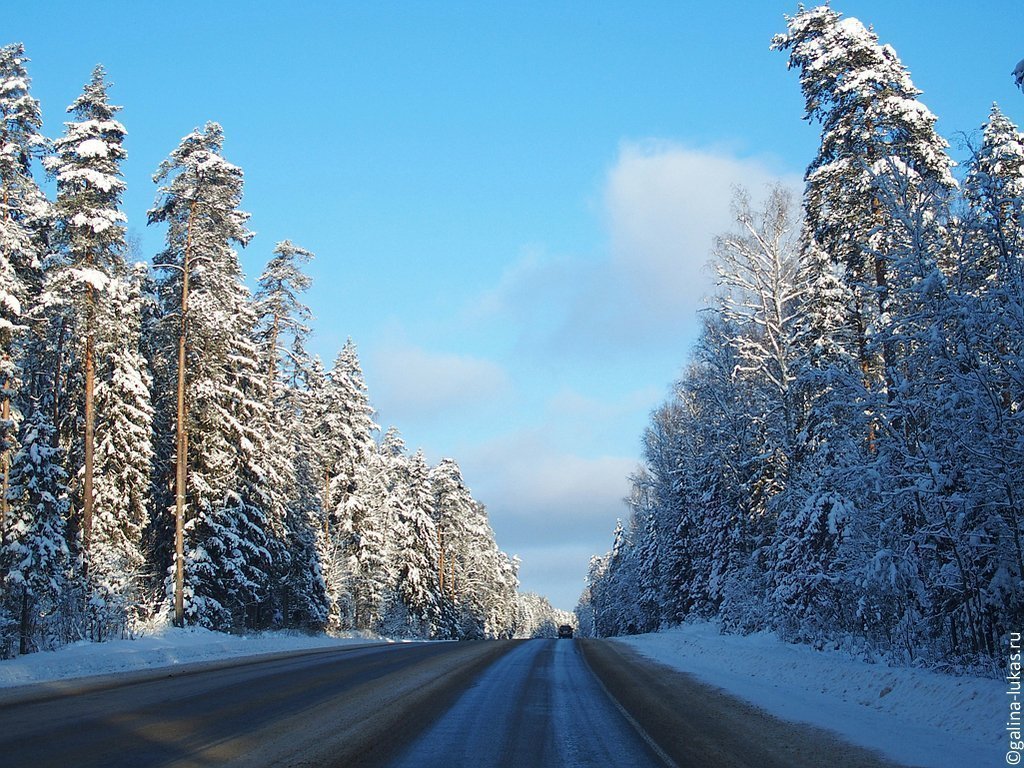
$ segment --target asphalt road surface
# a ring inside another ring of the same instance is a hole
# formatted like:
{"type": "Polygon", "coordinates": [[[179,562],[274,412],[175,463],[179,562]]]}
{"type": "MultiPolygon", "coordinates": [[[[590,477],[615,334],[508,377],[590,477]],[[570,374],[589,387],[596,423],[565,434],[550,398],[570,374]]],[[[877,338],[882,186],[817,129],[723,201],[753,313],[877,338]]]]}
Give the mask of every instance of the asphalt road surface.
{"type": "Polygon", "coordinates": [[[284,654],[79,681],[37,685],[0,692],[0,766],[91,766],[363,766],[379,768],[574,766],[786,767],[890,765],[871,753],[848,746],[826,732],[775,720],[753,707],[670,670],[642,660],[625,647],[606,641],[532,640],[361,646],[284,654]]]}

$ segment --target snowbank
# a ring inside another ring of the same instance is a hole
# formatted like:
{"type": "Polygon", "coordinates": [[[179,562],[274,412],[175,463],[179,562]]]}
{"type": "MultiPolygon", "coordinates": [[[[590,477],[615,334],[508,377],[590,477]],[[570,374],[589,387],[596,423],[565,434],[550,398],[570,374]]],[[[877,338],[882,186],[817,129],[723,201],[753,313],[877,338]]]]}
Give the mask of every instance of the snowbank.
{"type": "Polygon", "coordinates": [[[50,681],[140,670],[268,653],[374,642],[388,642],[366,635],[353,635],[340,637],[282,632],[269,632],[248,636],[228,635],[199,628],[182,629],[168,626],[157,626],[136,639],[113,640],[101,643],[84,641],[50,652],[39,652],[0,662],[0,688],[50,681]]]}
{"type": "Polygon", "coordinates": [[[923,670],[885,667],[854,660],[838,652],[819,652],[807,647],[785,643],[769,632],[747,636],[721,635],[716,623],[689,624],[658,633],[616,639],[652,659],[684,672],[746,700],[783,719],[807,723],[836,732],[851,742],[880,751],[896,761],[910,765],[956,768],[1004,765],[1009,742],[1006,727],[1009,711],[1006,681],[969,677],[953,677],[923,670]]]}

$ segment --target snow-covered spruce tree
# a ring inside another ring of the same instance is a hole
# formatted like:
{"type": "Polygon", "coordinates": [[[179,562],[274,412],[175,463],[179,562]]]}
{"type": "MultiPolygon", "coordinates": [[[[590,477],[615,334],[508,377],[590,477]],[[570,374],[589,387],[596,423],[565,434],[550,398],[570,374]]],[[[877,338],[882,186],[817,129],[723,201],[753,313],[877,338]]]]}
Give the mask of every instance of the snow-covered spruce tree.
{"type": "Polygon", "coordinates": [[[18,448],[17,438],[20,416],[17,401],[23,381],[23,357],[26,340],[25,314],[38,291],[41,255],[44,251],[44,237],[49,205],[32,176],[32,162],[46,150],[47,143],[41,132],[42,119],[38,101],[30,95],[30,81],[25,66],[28,61],[21,43],[0,47],[0,534],[4,529],[9,506],[7,497],[12,459],[18,448]]]}
{"type": "Polygon", "coordinates": [[[690,524],[694,534],[694,578],[690,586],[691,613],[700,616],[715,616],[737,579],[749,590],[755,586],[749,568],[755,551],[762,543],[761,521],[752,514],[752,500],[743,490],[748,484],[751,459],[757,456],[759,442],[754,420],[745,405],[751,400],[749,383],[733,375],[740,363],[735,346],[730,341],[736,337],[736,328],[717,313],[705,314],[703,332],[695,348],[692,365],[678,385],[683,401],[691,411],[693,454],[685,467],[681,467],[683,500],[694,520],[690,524]]]}
{"type": "Polygon", "coordinates": [[[376,529],[382,532],[384,540],[382,554],[384,561],[380,577],[382,596],[378,611],[380,632],[387,635],[398,635],[409,632],[409,614],[402,597],[399,581],[401,566],[401,552],[404,545],[403,528],[399,523],[404,517],[403,511],[408,501],[407,487],[409,463],[404,442],[398,429],[392,425],[385,432],[371,460],[372,484],[362,487],[372,501],[369,513],[376,522],[376,529]]]}
{"type": "Polygon", "coordinates": [[[268,397],[272,401],[283,386],[298,387],[304,369],[308,362],[305,353],[305,342],[310,331],[311,311],[299,298],[311,286],[311,279],[301,270],[313,257],[312,253],[286,240],[275,245],[272,257],[258,280],[259,288],[254,297],[259,322],[257,339],[265,350],[266,362],[266,382],[268,397]]]}
{"type": "Polygon", "coordinates": [[[366,476],[364,471],[375,448],[373,434],[378,428],[374,421],[355,345],[349,339],[338,355],[325,383],[319,424],[314,431],[324,460],[324,490],[325,528],[334,566],[328,570],[328,575],[344,581],[344,588],[339,584],[329,584],[328,588],[339,595],[345,607],[340,602],[337,611],[342,628],[352,628],[366,623],[366,616],[356,616],[359,609],[355,592],[358,583],[360,567],[358,559],[359,541],[366,523],[366,498],[358,492],[360,479],[366,476]]]}
{"type": "Polygon", "coordinates": [[[697,520],[692,508],[684,502],[685,468],[691,464],[697,445],[687,437],[692,422],[686,418],[685,395],[677,390],[677,396],[670,399],[652,413],[651,422],[643,435],[643,451],[644,465],[633,476],[632,498],[641,499],[650,509],[653,540],[646,543],[643,567],[648,579],[657,579],[657,588],[649,584],[645,588],[647,601],[656,600],[659,607],[657,623],[671,625],[682,621],[692,608],[691,586],[695,578],[697,520]]]}
{"type": "Polygon", "coordinates": [[[631,476],[630,494],[626,499],[631,511],[631,521],[635,521],[634,527],[636,531],[635,550],[636,584],[636,628],[638,632],[656,631],[662,622],[663,608],[666,602],[665,573],[663,566],[664,537],[659,531],[660,517],[656,502],[655,488],[650,474],[642,467],[631,476]]]}
{"type": "Polygon", "coordinates": [[[249,215],[239,210],[244,173],[221,156],[223,131],[215,122],[186,136],[153,178],[162,185],[155,207],[149,212],[149,222],[167,224],[167,248],[156,257],[156,266],[164,271],[157,290],[161,309],[160,335],[164,359],[155,365],[159,384],[176,395],[157,404],[174,410],[174,420],[165,417],[160,424],[174,426],[174,466],[158,465],[163,481],[175,488],[176,553],[167,594],[173,599],[175,620],[221,629],[264,624],[275,535],[265,490],[267,482],[265,380],[254,339],[256,320],[232,244],[246,245],[252,236],[245,225],[249,215]]]}
{"type": "Polygon", "coordinates": [[[438,560],[437,533],[434,520],[433,495],[430,486],[429,471],[422,451],[417,451],[406,463],[404,480],[401,484],[402,501],[397,511],[396,527],[398,579],[397,588],[408,615],[409,630],[415,635],[427,638],[434,636],[439,627],[440,599],[438,573],[436,567],[438,560]]]}
{"type": "Polygon", "coordinates": [[[307,388],[290,388],[287,392],[288,413],[292,419],[286,431],[292,442],[288,453],[293,463],[294,488],[290,496],[285,523],[289,557],[283,585],[282,610],[286,624],[310,631],[320,631],[327,626],[330,614],[330,605],[324,571],[325,535],[323,529],[319,490],[319,473],[312,448],[314,437],[308,426],[311,399],[307,388]]]}
{"type": "Polygon", "coordinates": [[[326,505],[330,496],[330,469],[339,446],[332,438],[338,434],[334,427],[339,423],[337,405],[331,396],[329,379],[319,356],[314,356],[305,375],[305,390],[303,394],[302,428],[311,438],[304,446],[313,482],[310,492],[316,495],[316,504],[311,510],[315,517],[316,530],[315,544],[322,571],[328,615],[327,626],[335,630],[343,628],[342,608],[351,604],[351,579],[340,551],[334,545],[331,534],[330,515],[326,505]]]}
{"type": "Polygon", "coordinates": [[[350,503],[353,525],[351,537],[349,562],[352,574],[352,580],[355,626],[361,629],[378,630],[388,594],[395,584],[395,574],[391,566],[394,544],[392,540],[395,516],[393,506],[394,481],[393,472],[394,458],[375,448],[357,469],[355,493],[350,503]]]}
{"type": "Polygon", "coordinates": [[[312,282],[300,267],[312,258],[313,254],[284,240],[275,247],[274,254],[258,281],[259,289],[254,298],[258,316],[257,339],[263,358],[266,380],[266,398],[269,411],[268,458],[274,470],[270,475],[277,481],[266,488],[275,515],[279,517],[286,546],[275,559],[274,590],[276,609],[285,623],[298,625],[308,629],[322,628],[326,622],[326,597],[317,539],[321,532],[314,459],[310,452],[313,440],[308,418],[311,400],[307,389],[311,363],[305,349],[310,311],[299,299],[312,282]]]}
{"type": "Polygon", "coordinates": [[[143,534],[149,522],[149,493],[151,472],[153,411],[151,399],[152,381],[142,349],[143,287],[149,271],[141,262],[124,275],[110,281],[97,315],[98,326],[106,330],[97,336],[96,353],[99,364],[95,395],[96,422],[95,427],[95,493],[89,580],[92,592],[92,632],[97,639],[126,629],[132,620],[147,614],[146,585],[155,578],[143,547],[143,534]]]}
{"type": "Polygon", "coordinates": [[[68,492],[61,448],[56,447],[55,431],[45,410],[30,407],[21,429],[20,448],[14,459],[8,493],[10,512],[0,545],[0,573],[3,579],[3,601],[8,614],[16,619],[3,638],[3,655],[22,654],[68,641],[59,626],[66,593],[69,553],[66,540],[65,522],[68,514],[68,492]]]}
{"type": "Polygon", "coordinates": [[[443,459],[440,463],[430,471],[430,484],[434,496],[432,506],[437,538],[437,557],[436,568],[440,598],[439,613],[439,631],[442,637],[459,637],[463,602],[466,597],[467,561],[471,554],[469,519],[473,511],[473,499],[466,487],[457,463],[451,459],[443,459]]]}

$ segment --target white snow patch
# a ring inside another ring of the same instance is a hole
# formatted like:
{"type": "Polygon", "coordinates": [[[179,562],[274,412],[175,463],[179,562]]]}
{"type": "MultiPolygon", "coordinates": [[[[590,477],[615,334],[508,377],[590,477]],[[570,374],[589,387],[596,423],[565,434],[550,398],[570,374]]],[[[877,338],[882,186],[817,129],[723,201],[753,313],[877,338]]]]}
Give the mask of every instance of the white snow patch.
{"type": "Polygon", "coordinates": [[[660,632],[616,639],[652,659],[748,701],[781,719],[806,723],[832,731],[851,742],[883,753],[891,759],[910,765],[943,768],[1003,764],[1008,745],[1006,725],[1010,709],[1005,681],[974,677],[955,677],[920,669],[894,668],[859,661],[842,654],[783,642],[770,632],[745,636],[720,634],[717,623],[695,623],[660,632]]]}
{"type": "Polygon", "coordinates": [[[387,643],[392,641],[367,635],[353,633],[344,636],[312,635],[290,632],[267,632],[247,636],[230,635],[199,628],[177,628],[161,624],[137,639],[121,639],[98,643],[83,641],[53,651],[33,653],[0,662],[0,688],[60,680],[173,666],[182,664],[288,651],[373,642],[387,643]]]}
{"type": "Polygon", "coordinates": [[[74,280],[88,284],[98,291],[103,291],[110,282],[110,278],[101,271],[93,268],[84,267],[70,270],[74,280]]]}
{"type": "Polygon", "coordinates": [[[109,154],[109,148],[106,142],[100,139],[90,138],[80,143],[77,148],[78,154],[81,158],[94,157],[107,157],[109,154]]]}

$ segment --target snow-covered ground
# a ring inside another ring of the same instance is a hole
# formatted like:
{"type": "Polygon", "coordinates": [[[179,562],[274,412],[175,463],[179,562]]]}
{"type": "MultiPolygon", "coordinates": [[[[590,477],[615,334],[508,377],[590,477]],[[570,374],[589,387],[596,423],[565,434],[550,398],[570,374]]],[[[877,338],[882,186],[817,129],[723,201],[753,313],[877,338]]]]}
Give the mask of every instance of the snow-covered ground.
{"type": "Polygon", "coordinates": [[[721,635],[716,624],[690,624],[662,632],[617,639],[652,659],[685,672],[744,699],[784,719],[812,724],[841,734],[847,740],[881,752],[906,765],[962,768],[1005,765],[1009,740],[1006,726],[1010,708],[1006,681],[972,677],[953,677],[918,669],[894,668],[861,662],[837,652],[818,652],[808,647],[789,644],[766,632],[749,636],[721,635]]]}
{"type": "Polygon", "coordinates": [[[228,635],[199,628],[180,629],[168,626],[155,626],[136,638],[97,643],[84,641],[50,652],[33,653],[0,662],[0,688],[65,679],[112,674],[261,654],[381,641],[377,638],[361,635],[342,637],[281,632],[269,632],[248,636],[228,635]]]}

